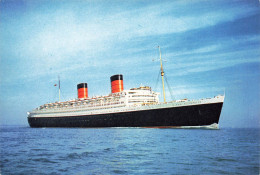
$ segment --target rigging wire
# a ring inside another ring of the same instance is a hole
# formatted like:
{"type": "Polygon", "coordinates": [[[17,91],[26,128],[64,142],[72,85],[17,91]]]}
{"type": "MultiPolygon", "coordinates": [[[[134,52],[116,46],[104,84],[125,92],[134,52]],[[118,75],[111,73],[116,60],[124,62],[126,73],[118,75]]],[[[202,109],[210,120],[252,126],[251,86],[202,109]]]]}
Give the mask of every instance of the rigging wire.
{"type": "Polygon", "coordinates": [[[165,77],[166,83],[168,87],[170,94],[172,100],[176,100],[175,99],[172,93],[172,90],[168,82],[166,74],[165,73],[165,77]]]}
{"type": "Polygon", "coordinates": [[[161,72],[161,69],[159,69],[159,70],[156,82],[155,89],[156,91],[157,89],[157,88],[160,76],[161,72]]]}
{"type": "MultiPolygon", "coordinates": [[[[167,86],[171,97],[171,100],[175,100],[175,98],[172,92],[173,92],[167,78],[165,71],[164,72],[165,74],[164,75],[167,86]]],[[[159,90],[157,88],[159,81],[159,80],[161,73],[161,69],[159,69],[159,71],[156,82],[155,89],[155,90],[159,90]]]]}

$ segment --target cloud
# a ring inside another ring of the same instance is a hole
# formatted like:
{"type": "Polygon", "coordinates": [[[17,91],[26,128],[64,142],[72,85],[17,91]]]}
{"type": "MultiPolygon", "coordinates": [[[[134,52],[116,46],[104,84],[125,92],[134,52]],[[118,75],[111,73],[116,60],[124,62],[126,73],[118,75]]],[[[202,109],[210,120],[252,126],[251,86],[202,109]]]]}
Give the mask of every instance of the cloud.
{"type": "Polygon", "coordinates": [[[235,38],[228,38],[220,41],[216,44],[201,47],[197,47],[189,50],[185,49],[181,51],[172,50],[165,56],[168,61],[166,65],[169,69],[173,68],[174,72],[170,72],[170,75],[179,76],[187,75],[193,73],[200,73],[208,71],[216,70],[240,64],[252,62],[260,62],[260,53],[259,49],[255,45],[251,46],[250,43],[258,43],[258,46],[260,46],[260,35],[246,35],[246,36],[235,38]]]}
{"type": "Polygon", "coordinates": [[[217,92],[215,91],[222,92],[220,91],[224,92],[224,87],[205,87],[205,84],[204,86],[198,87],[186,87],[188,86],[182,87],[172,87],[173,90],[174,88],[174,93],[177,97],[178,96],[186,94],[193,94],[207,92],[217,92]]]}
{"type": "MultiPolygon", "coordinates": [[[[192,62],[184,62],[176,64],[174,67],[175,72],[170,72],[170,76],[174,75],[175,76],[182,76],[195,73],[201,73],[209,71],[216,70],[240,64],[254,62],[260,62],[260,61],[259,57],[254,57],[256,56],[250,57],[238,56],[246,53],[243,51],[239,51],[235,52],[219,54],[216,54],[209,59],[209,56],[197,58],[199,60],[195,60],[192,62]]],[[[255,49],[251,50],[251,51],[255,52],[256,50],[255,49]]]]}
{"type": "MultiPolygon", "coordinates": [[[[131,45],[131,42],[136,39],[141,43],[152,36],[159,37],[166,34],[173,34],[184,33],[192,30],[216,25],[226,21],[231,21],[253,13],[255,11],[249,6],[245,6],[242,10],[241,6],[235,6],[213,11],[198,11],[198,2],[191,2],[191,5],[186,2],[178,1],[176,2],[166,2],[154,5],[140,6],[136,8],[130,4],[129,8],[108,9],[98,5],[88,6],[83,3],[82,8],[78,6],[80,4],[55,7],[55,3],[48,6],[48,8],[37,11],[33,9],[24,15],[20,16],[16,22],[20,28],[19,32],[11,24],[8,29],[21,36],[14,38],[15,44],[13,55],[13,59],[19,59],[20,65],[14,65],[24,69],[23,73],[12,77],[28,79],[34,79],[35,77],[44,76],[51,69],[51,73],[65,72],[73,70],[79,70],[93,66],[97,62],[99,67],[112,67],[120,58],[120,63],[130,64],[129,57],[131,56],[131,63],[137,63],[149,59],[149,56],[142,56],[147,47],[137,48],[136,45],[131,45]],[[140,53],[142,57],[133,55],[133,53],[140,53]],[[186,11],[192,6],[196,7],[190,11],[186,11]],[[178,9],[186,10],[184,13],[178,9]]],[[[216,44],[178,53],[175,50],[173,55],[167,54],[170,56],[180,56],[192,54],[200,54],[213,52],[219,50],[222,46],[219,44],[216,44]]],[[[178,62],[180,68],[189,66],[189,63],[178,62]]],[[[203,69],[195,68],[189,71],[203,71],[203,69]]],[[[195,60],[194,65],[198,64],[195,60]]],[[[6,80],[13,81],[8,78],[6,80]]]]}
{"type": "MultiPolygon", "coordinates": [[[[32,18],[28,17],[28,23],[31,22],[41,26],[39,32],[33,33],[28,42],[22,43],[25,47],[28,46],[28,52],[31,53],[40,54],[45,56],[51,53],[55,55],[57,60],[61,57],[83,51],[81,50],[88,52],[96,50],[95,52],[106,51],[114,47],[119,42],[117,41],[127,40],[138,37],[146,37],[156,35],[160,35],[184,32],[217,24],[221,22],[230,21],[244,16],[253,10],[247,6],[243,9],[236,7],[229,9],[225,9],[221,11],[205,12],[206,13],[193,14],[193,11],[182,16],[171,14],[165,16],[165,11],[171,11],[181,4],[180,2],[172,3],[166,2],[168,3],[161,4],[160,9],[158,5],[151,5],[136,9],[131,9],[127,11],[118,11],[109,13],[104,16],[99,14],[99,12],[85,13],[81,15],[70,10],[65,9],[54,11],[51,13],[41,13],[33,14],[32,18]]],[[[81,11],[86,10],[87,12],[89,8],[85,9],[80,9],[81,11]]],[[[26,30],[30,30],[28,27],[26,30]]]]}

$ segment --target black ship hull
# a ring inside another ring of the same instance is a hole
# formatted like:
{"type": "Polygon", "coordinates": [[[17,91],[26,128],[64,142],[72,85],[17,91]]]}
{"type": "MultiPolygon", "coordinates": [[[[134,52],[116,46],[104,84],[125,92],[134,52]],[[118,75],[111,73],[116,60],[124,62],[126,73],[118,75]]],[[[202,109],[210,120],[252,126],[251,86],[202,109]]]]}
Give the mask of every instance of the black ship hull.
{"type": "Polygon", "coordinates": [[[31,127],[170,127],[193,126],[205,126],[219,123],[219,119],[223,103],[216,103],[206,104],[187,106],[147,110],[133,111],[129,112],[113,113],[93,115],[72,116],[56,117],[28,117],[28,122],[31,127]]]}

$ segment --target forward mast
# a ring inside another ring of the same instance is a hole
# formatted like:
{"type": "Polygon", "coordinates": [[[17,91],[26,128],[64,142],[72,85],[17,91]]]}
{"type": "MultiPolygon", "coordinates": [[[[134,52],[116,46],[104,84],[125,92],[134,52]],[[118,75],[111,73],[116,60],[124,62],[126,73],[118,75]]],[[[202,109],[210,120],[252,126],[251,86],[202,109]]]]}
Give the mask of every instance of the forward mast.
{"type": "Polygon", "coordinates": [[[163,91],[164,103],[166,103],[165,91],[164,82],[164,74],[162,61],[161,54],[160,46],[158,46],[160,55],[160,59],[161,69],[161,73],[162,81],[163,91]]]}

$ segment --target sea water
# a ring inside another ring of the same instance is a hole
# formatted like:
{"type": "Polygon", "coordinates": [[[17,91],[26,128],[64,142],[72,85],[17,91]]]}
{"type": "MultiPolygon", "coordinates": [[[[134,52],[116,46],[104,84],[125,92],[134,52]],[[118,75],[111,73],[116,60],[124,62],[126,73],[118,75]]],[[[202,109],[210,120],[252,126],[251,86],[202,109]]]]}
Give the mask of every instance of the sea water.
{"type": "Polygon", "coordinates": [[[165,129],[131,128],[96,128],[92,129],[84,128],[31,128],[27,126],[1,126],[1,136],[0,174],[80,174],[168,174],[259,174],[260,138],[260,129],[236,129],[222,128],[218,130],[192,129],[165,129]]]}

